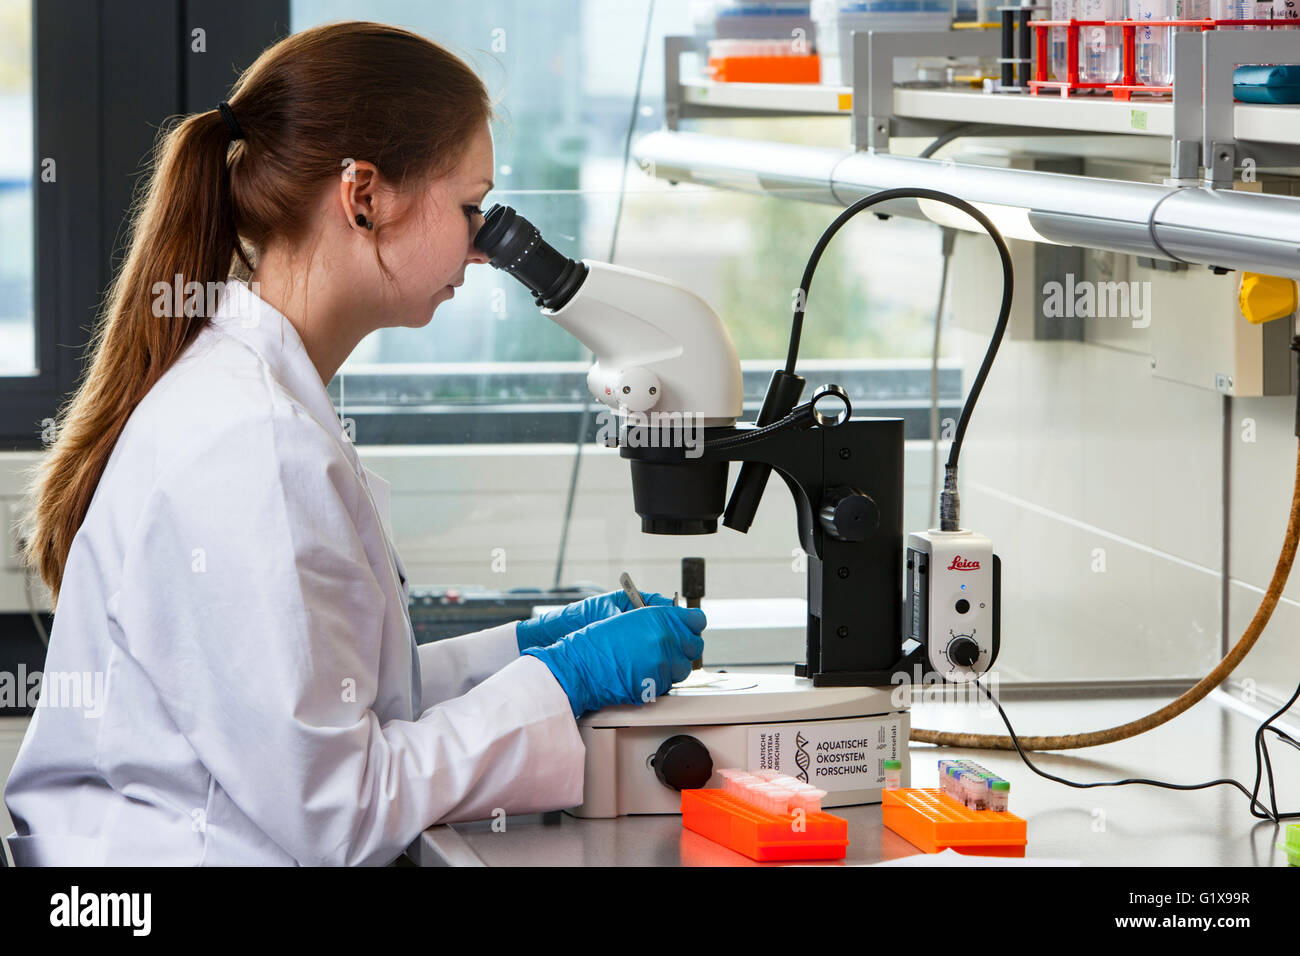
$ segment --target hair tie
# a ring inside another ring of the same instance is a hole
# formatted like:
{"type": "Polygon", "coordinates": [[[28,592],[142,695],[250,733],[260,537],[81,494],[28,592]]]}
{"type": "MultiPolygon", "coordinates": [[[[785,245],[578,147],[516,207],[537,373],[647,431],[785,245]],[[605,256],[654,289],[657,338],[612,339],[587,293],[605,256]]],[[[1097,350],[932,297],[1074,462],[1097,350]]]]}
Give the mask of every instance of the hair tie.
{"type": "Polygon", "coordinates": [[[223,101],[218,104],[218,109],[230,133],[232,141],[244,138],[244,134],[228,102],[223,101]]]}

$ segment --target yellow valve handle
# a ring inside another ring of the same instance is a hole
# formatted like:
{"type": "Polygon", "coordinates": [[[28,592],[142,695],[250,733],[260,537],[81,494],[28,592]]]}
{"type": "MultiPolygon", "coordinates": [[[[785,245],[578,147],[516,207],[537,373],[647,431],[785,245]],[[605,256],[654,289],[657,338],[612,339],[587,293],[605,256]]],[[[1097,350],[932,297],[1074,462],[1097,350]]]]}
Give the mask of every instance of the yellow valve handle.
{"type": "Polygon", "coordinates": [[[1241,312],[1250,323],[1258,325],[1294,314],[1298,306],[1296,283],[1292,279],[1249,272],[1244,272],[1242,278],[1239,300],[1241,312]]]}

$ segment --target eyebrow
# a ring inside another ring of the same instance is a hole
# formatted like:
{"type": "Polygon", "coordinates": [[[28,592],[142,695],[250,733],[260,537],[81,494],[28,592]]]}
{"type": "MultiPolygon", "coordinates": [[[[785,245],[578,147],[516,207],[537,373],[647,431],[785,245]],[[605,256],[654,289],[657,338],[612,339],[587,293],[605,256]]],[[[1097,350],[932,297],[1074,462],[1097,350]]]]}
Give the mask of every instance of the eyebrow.
{"type": "Polygon", "coordinates": [[[494,188],[494,182],[489,179],[480,179],[479,182],[487,185],[489,191],[494,188]]]}

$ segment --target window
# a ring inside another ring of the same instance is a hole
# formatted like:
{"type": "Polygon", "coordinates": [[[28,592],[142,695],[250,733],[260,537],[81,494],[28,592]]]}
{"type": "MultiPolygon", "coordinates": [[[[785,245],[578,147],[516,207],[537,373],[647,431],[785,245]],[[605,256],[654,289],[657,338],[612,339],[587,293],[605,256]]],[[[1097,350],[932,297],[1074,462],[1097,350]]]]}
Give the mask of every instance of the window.
{"type": "Polygon", "coordinates": [[[32,185],[33,149],[31,0],[0,0],[0,128],[5,131],[5,146],[0,152],[0,376],[28,376],[36,374],[33,265],[34,247],[32,185]]]}
{"type": "MultiPolygon", "coordinates": [[[[656,0],[633,0],[499,0],[486,4],[430,4],[416,0],[380,0],[366,7],[365,18],[399,25],[428,37],[465,59],[484,80],[502,118],[493,128],[497,184],[483,208],[499,201],[519,208],[557,249],[572,257],[608,261],[672,278],[700,293],[724,317],[746,366],[746,407],[756,411],[772,368],[785,357],[793,298],[809,252],[837,211],[833,207],[669,183],[650,177],[624,156],[630,122],[635,137],[663,126],[663,37],[693,32],[690,0],[656,0]],[[638,70],[644,46],[645,64],[638,98],[638,70]]],[[[361,444],[423,442],[574,441],[576,416],[588,399],[583,379],[590,357],[576,340],[541,316],[524,287],[488,266],[469,268],[465,284],[424,329],[382,329],[362,341],[331,384],[331,395],[361,444]],[[489,309],[489,298],[504,296],[505,308],[489,309]]],[[[886,228],[865,215],[839,234],[819,266],[800,356],[850,370],[834,378],[864,382],[881,359],[929,356],[937,293],[939,233],[932,225],[892,220],[886,228]]],[[[848,146],[847,120],[763,120],[742,134],[760,138],[824,136],[828,145],[848,146]]],[[[290,22],[293,31],[357,16],[355,5],[339,0],[292,0],[290,22]]],[[[921,404],[909,421],[909,435],[920,437],[927,428],[928,371],[913,363],[923,395],[908,393],[875,413],[896,414],[921,404]]],[[[958,387],[955,370],[944,378],[946,403],[958,387]]],[[[879,401],[878,388],[853,394],[854,399],[879,401]]]]}

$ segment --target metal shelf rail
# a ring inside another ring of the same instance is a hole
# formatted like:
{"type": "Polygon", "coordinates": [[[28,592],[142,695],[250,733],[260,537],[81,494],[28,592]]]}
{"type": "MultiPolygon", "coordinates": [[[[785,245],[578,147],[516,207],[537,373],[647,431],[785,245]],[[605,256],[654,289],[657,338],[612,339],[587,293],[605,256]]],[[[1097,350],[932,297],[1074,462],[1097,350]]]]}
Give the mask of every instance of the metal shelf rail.
{"type": "MultiPolygon", "coordinates": [[[[1300,278],[1300,198],[1231,189],[1237,160],[1248,158],[1260,167],[1300,166],[1300,106],[1235,104],[1232,86],[1234,66],[1252,63],[1300,64],[1300,35],[1291,31],[1222,31],[1176,35],[1172,100],[1134,105],[1096,97],[1049,97],[893,87],[893,60],[920,55],[981,55],[993,49],[997,35],[968,31],[950,33],[854,33],[854,88],[681,81],[679,55],[695,45],[691,37],[666,37],[666,128],[641,137],[634,149],[637,160],[656,177],[844,206],[881,189],[908,186],[938,187],[984,207],[1008,236],[1180,262],[1300,278]],[[890,155],[890,136],[935,135],[969,122],[992,122],[1012,129],[1019,136],[1085,131],[1166,137],[1170,143],[1171,175],[1164,183],[1126,181],[890,155]],[[853,118],[852,151],[679,132],[680,121],[694,116],[843,115],[853,118]]],[[[970,228],[970,222],[950,221],[932,204],[899,200],[880,211],[970,228]]]]}
{"type": "Polygon", "coordinates": [[[967,31],[900,33],[854,32],[854,86],[848,87],[808,84],[719,83],[681,78],[680,54],[699,48],[694,37],[665,37],[665,118],[667,129],[677,130],[682,119],[704,117],[845,115],[851,119],[851,142],[855,148],[887,153],[893,136],[937,136],[967,122],[1001,125],[1021,136],[1065,135],[1082,132],[1166,137],[1171,141],[1170,179],[1187,185],[1198,181],[1204,164],[1207,184],[1215,188],[1231,187],[1237,159],[1249,158],[1258,166],[1300,166],[1300,106],[1236,104],[1232,94],[1233,69],[1247,63],[1300,64],[1300,31],[1211,31],[1174,34],[1173,98],[1137,103],[1096,96],[1062,98],[894,86],[893,61],[920,56],[997,56],[999,35],[992,31],[967,31]]]}

